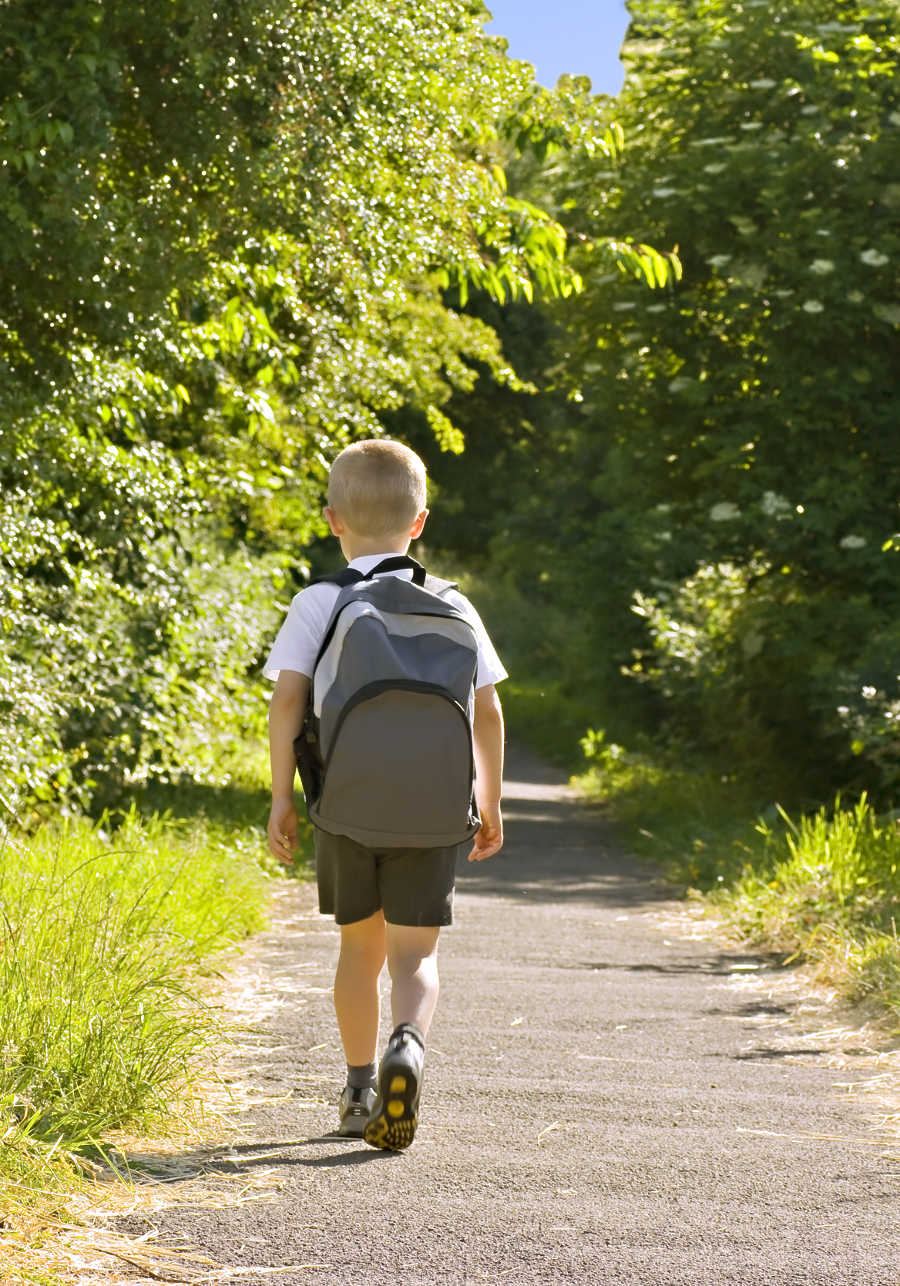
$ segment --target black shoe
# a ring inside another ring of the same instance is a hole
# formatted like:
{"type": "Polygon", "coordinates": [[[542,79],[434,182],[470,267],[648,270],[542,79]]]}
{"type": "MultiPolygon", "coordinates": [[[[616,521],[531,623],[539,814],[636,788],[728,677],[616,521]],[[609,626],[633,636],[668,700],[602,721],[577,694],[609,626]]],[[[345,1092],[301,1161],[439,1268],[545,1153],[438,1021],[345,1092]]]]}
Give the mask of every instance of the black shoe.
{"type": "Polygon", "coordinates": [[[364,1130],[364,1140],[373,1147],[390,1150],[403,1150],[412,1143],[417,1127],[417,1113],[421,1089],[424,1054],[424,1036],[414,1024],[401,1024],[392,1035],[379,1069],[378,1095],[364,1130]]]}

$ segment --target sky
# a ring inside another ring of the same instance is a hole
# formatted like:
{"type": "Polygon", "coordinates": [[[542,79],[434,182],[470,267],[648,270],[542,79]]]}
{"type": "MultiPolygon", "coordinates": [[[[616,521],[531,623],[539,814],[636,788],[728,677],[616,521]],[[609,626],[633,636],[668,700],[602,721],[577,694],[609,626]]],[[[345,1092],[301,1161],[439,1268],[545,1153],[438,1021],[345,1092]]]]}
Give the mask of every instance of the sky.
{"type": "Polygon", "coordinates": [[[624,0],[484,0],[494,19],[485,28],[490,33],[505,36],[509,43],[509,56],[534,64],[538,83],[553,88],[559,75],[565,73],[589,75],[594,93],[617,94],[621,88],[623,73],[618,57],[628,20],[624,0]]]}

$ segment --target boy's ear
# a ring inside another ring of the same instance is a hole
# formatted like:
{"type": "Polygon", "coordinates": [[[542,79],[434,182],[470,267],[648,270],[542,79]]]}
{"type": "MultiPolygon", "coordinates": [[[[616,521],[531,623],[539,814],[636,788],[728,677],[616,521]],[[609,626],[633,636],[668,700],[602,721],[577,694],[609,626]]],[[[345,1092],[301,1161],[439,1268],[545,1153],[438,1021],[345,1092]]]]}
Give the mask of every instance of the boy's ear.
{"type": "Polygon", "coordinates": [[[410,531],[410,539],[416,539],[421,534],[430,511],[426,508],[418,514],[410,531]]]}
{"type": "Polygon", "coordinates": [[[334,536],[339,537],[347,532],[343,521],[335,510],[329,506],[325,506],[322,511],[324,517],[328,523],[331,532],[334,536]]]}

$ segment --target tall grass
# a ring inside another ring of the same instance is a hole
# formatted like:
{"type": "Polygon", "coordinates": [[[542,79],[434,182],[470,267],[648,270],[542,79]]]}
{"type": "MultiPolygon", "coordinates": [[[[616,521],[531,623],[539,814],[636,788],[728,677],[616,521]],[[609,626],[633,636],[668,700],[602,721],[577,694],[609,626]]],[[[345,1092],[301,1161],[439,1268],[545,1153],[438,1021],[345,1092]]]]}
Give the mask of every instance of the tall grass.
{"type": "Polygon", "coordinates": [[[765,859],[747,867],[733,886],[721,891],[715,900],[745,937],[817,964],[822,972],[854,1000],[875,999],[900,1021],[900,939],[896,930],[900,897],[900,828],[894,817],[879,817],[864,794],[853,806],[822,809],[795,822],[782,813],[784,825],[777,831],[763,822],[758,827],[765,859]]]}
{"type": "Polygon", "coordinates": [[[102,1145],[105,1131],[122,1126],[164,1128],[166,1117],[190,1095],[195,1058],[223,1035],[209,984],[223,950],[263,924],[274,860],[266,858],[263,826],[268,800],[264,752],[244,742],[231,763],[218,758],[219,775],[211,782],[152,783],[136,793],[133,811],[96,824],[78,818],[0,834],[0,1281],[49,1282],[46,1252],[35,1250],[55,1222],[68,1220],[65,1201],[82,1180],[79,1150],[102,1145]]]}
{"type": "Polygon", "coordinates": [[[217,834],[211,826],[189,828],[157,819],[142,821],[132,812],[112,835],[82,819],[44,827],[32,836],[7,835],[0,857],[0,1101],[36,1138],[61,1140],[75,1148],[126,1122],[140,1122],[162,1112],[184,1077],[190,1057],[214,1036],[214,1015],[204,1000],[199,979],[208,957],[261,925],[266,875],[233,835],[217,834]]]}

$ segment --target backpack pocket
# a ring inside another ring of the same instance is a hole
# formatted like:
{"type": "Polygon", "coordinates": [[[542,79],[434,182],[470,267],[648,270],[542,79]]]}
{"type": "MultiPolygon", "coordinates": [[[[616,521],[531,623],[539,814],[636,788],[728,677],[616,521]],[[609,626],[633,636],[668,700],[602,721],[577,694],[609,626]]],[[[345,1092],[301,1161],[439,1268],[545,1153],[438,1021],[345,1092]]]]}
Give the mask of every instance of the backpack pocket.
{"type": "Polygon", "coordinates": [[[322,782],[323,766],[319,745],[317,723],[312,712],[312,708],[308,705],[301,730],[293,743],[295,761],[307,805],[311,804],[320,794],[322,782]]]}
{"type": "Polygon", "coordinates": [[[444,847],[467,840],[478,829],[479,821],[473,800],[473,763],[471,730],[465,710],[443,690],[426,683],[395,681],[367,685],[344,707],[328,747],[321,795],[309,812],[314,824],[327,831],[345,835],[369,847],[444,847]]]}

